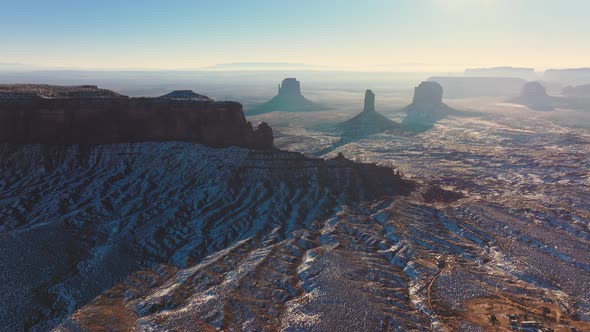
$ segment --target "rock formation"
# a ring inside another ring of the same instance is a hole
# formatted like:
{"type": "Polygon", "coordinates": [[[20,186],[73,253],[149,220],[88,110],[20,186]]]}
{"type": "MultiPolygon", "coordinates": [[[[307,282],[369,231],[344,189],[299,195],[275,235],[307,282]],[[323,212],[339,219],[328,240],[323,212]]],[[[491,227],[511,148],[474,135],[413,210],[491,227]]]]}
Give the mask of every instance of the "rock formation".
{"type": "Polygon", "coordinates": [[[570,68],[566,69],[549,69],[545,71],[543,79],[546,81],[557,82],[564,84],[571,85],[579,85],[586,84],[590,83],[590,68],[570,68]]]}
{"type": "Polygon", "coordinates": [[[159,98],[172,99],[181,99],[196,100],[200,100],[213,101],[212,99],[206,96],[202,95],[196,93],[191,90],[175,90],[175,91],[159,97],[159,98]]]}
{"type": "Polygon", "coordinates": [[[363,111],[366,112],[370,112],[375,111],[375,94],[371,91],[373,90],[366,90],[364,102],[364,106],[363,111]]]}
{"type": "Polygon", "coordinates": [[[531,80],[538,79],[537,75],[535,72],[534,68],[511,67],[509,66],[507,67],[478,68],[470,68],[465,70],[465,76],[476,77],[504,77],[519,78],[527,80],[531,80]]]}
{"type": "Polygon", "coordinates": [[[278,88],[278,94],[268,102],[262,104],[247,112],[249,115],[253,115],[277,111],[278,112],[299,112],[316,111],[322,109],[322,108],[305,98],[301,93],[300,82],[294,78],[287,78],[282,81],[278,88]]]}
{"type": "Polygon", "coordinates": [[[343,139],[352,139],[364,137],[389,130],[394,130],[399,129],[399,124],[392,121],[383,115],[375,111],[375,94],[370,90],[366,90],[363,111],[354,117],[338,125],[342,132],[343,139]]]}
{"type": "Polygon", "coordinates": [[[552,110],[554,107],[554,98],[549,96],[546,92],[545,87],[540,83],[536,81],[532,82],[528,82],[524,84],[521,90],[520,96],[510,100],[514,103],[520,104],[536,110],[552,110]]]}
{"type": "Polygon", "coordinates": [[[435,122],[445,117],[452,109],[442,102],[443,94],[443,88],[437,82],[427,81],[419,84],[419,86],[414,89],[413,103],[404,108],[407,114],[402,123],[402,125],[408,129],[416,131],[421,131],[429,129],[433,126],[435,122]]]}
{"type": "Polygon", "coordinates": [[[287,78],[283,80],[281,85],[279,85],[278,92],[279,95],[288,96],[302,96],[301,94],[300,83],[296,78],[287,78]]]}
{"type": "Polygon", "coordinates": [[[446,98],[458,98],[481,97],[501,97],[514,96],[518,94],[523,84],[527,81],[521,78],[505,77],[440,77],[431,77],[427,79],[438,83],[443,87],[444,93],[446,98]]]}
{"type": "Polygon", "coordinates": [[[218,102],[190,91],[176,91],[158,98],[131,98],[92,86],[68,87],[37,85],[0,85],[0,142],[5,143],[93,144],[152,141],[189,141],[215,147],[237,146],[255,148],[272,148],[272,129],[266,124],[262,124],[255,131],[242,113],[242,104],[235,102],[218,102]]]}
{"type": "Polygon", "coordinates": [[[586,85],[573,86],[569,86],[565,87],[562,91],[562,94],[567,97],[586,98],[590,98],[590,84],[584,84],[586,85]]]}
{"type": "Polygon", "coordinates": [[[563,101],[564,106],[574,109],[578,109],[587,111],[590,110],[590,83],[585,85],[575,86],[568,86],[562,90],[562,95],[564,96],[563,101]]]}
{"type": "Polygon", "coordinates": [[[436,107],[442,104],[443,90],[441,85],[436,82],[425,81],[427,82],[422,82],[419,86],[414,89],[413,105],[426,108],[436,107]]]}

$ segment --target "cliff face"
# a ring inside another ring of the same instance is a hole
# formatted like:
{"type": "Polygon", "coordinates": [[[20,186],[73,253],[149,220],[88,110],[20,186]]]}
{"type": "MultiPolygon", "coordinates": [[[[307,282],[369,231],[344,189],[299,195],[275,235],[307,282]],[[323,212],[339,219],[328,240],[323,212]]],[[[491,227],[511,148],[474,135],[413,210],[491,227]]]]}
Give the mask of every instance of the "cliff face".
{"type": "Polygon", "coordinates": [[[185,91],[157,98],[131,98],[114,94],[107,94],[90,89],[69,91],[65,89],[46,89],[40,92],[29,89],[7,91],[0,88],[0,142],[11,143],[86,144],[99,144],[148,141],[185,141],[199,143],[214,147],[238,146],[256,148],[272,148],[272,129],[266,125],[261,126],[261,131],[254,130],[243,114],[241,104],[236,102],[217,102],[203,96],[195,97],[185,91]],[[59,95],[54,92],[61,91],[59,95]]]}

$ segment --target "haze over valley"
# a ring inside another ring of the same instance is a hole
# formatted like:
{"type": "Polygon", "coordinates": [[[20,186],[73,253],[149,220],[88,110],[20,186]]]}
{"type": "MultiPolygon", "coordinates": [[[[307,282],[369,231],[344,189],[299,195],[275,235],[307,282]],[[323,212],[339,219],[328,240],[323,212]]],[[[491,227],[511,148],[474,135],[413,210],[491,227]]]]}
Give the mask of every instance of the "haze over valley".
{"type": "Polygon", "coordinates": [[[590,80],[587,5],[584,1],[399,1],[303,1],[295,3],[218,1],[126,2],[108,1],[99,4],[64,1],[5,4],[0,17],[0,45],[0,164],[0,326],[6,331],[590,331],[590,80]]]}

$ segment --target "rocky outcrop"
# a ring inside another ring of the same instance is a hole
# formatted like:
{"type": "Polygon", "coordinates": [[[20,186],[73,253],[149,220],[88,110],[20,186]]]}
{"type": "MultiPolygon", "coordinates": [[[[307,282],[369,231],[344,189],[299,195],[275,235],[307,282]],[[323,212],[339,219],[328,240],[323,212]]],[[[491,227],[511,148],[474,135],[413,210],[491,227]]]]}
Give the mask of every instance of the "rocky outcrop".
{"type": "Polygon", "coordinates": [[[375,111],[375,94],[370,90],[366,90],[363,111],[354,117],[338,125],[339,128],[342,132],[341,136],[345,140],[360,138],[390,130],[394,130],[399,129],[399,124],[392,121],[383,115],[375,111]]]}
{"type": "Polygon", "coordinates": [[[482,97],[501,97],[514,96],[518,94],[523,84],[527,81],[521,78],[505,77],[440,77],[430,77],[427,81],[434,81],[438,83],[442,86],[446,98],[459,98],[482,97]]]}
{"type": "Polygon", "coordinates": [[[562,93],[564,101],[563,102],[568,108],[584,110],[590,110],[590,83],[585,85],[575,86],[569,86],[563,89],[562,93]]]}
{"type": "Polygon", "coordinates": [[[562,94],[567,97],[586,98],[590,98],[590,84],[584,84],[586,85],[574,86],[569,86],[565,87],[562,91],[562,94]]]}
{"type": "Polygon", "coordinates": [[[300,82],[294,78],[287,78],[282,81],[278,88],[278,94],[268,102],[255,107],[247,112],[250,115],[254,115],[271,112],[304,112],[321,110],[322,108],[305,98],[301,93],[300,82]]]}
{"type": "Polygon", "coordinates": [[[506,77],[519,78],[527,80],[532,80],[537,79],[537,75],[535,72],[534,68],[511,67],[510,66],[506,67],[502,67],[480,68],[470,68],[465,70],[465,76],[476,77],[506,77]]]}
{"type": "Polygon", "coordinates": [[[371,91],[373,90],[366,90],[364,103],[364,107],[363,111],[366,112],[371,112],[375,111],[375,94],[371,91]]]}
{"type": "Polygon", "coordinates": [[[237,146],[255,148],[272,148],[272,129],[265,123],[255,130],[245,117],[240,102],[218,102],[190,91],[179,91],[157,98],[130,98],[92,86],[76,87],[38,86],[0,86],[0,142],[11,143],[86,144],[99,144],[152,141],[189,141],[215,147],[237,146]]]}
{"type": "Polygon", "coordinates": [[[287,78],[282,81],[282,83],[279,87],[278,94],[284,96],[302,96],[301,94],[300,83],[296,78],[287,78]]]}
{"type": "Polygon", "coordinates": [[[256,130],[253,130],[252,140],[250,144],[252,148],[262,150],[273,149],[273,143],[274,139],[273,132],[272,128],[265,122],[261,122],[256,130]]]}
{"type": "Polygon", "coordinates": [[[421,107],[436,107],[442,104],[443,90],[441,85],[436,82],[427,81],[425,82],[421,82],[418,87],[415,87],[413,101],[413,105],[421,107]]]}
{"type": "Polygon", "coordinates": [[[443,96],[443,89],[441,85],[436,82],[428,81],[420,83],[414,90],[413,102],[404,108],[407,114],[402,123],[402,125],[408,129],[416,131],[421,131],[429,129],[433,126],[435,122],[445,117],[452,109],[442,102],[443,96]]]}
{"type": "Polygon", "coordinates": [[[545,87],[539,82],[536,81],[532,82],[528,82],[522,87],[521,91],[520,96],[510,100],[514,103],[520,104],[536,110],[552,110],[554,107],[554,103],[555,99],[547,94],[545,87]]]}
{"type": "Polygon", "coordinates": [[[317,183],[327,188],[335,194],[342,195],[349,199],[361,199],[374,198],[382,195],[395,193],[400,194],[407,193],[414,185],[402,179],[401,175],[395,173],[393,169],[369,163],[360,163],[352,161],[341,155],[333,159],[309,158],[300,153],[286,151],[275,150],[271,151],[252,151],[240,169],[239,176],[244,179],[255,179],[259,183],[261,178],[271,186],[275,186],[279,181],[299,189],[303,183],[306,187],[313,186],[317,183]]]}
{"type": "Polygon", "coordinates": [[[549,69],[545,71],[543,79],[546,81],[557,82],[564,84],[571,85],[579,85],[586,84],[590,83],[590,68],[569,68],[565,69],[549,69]]]}

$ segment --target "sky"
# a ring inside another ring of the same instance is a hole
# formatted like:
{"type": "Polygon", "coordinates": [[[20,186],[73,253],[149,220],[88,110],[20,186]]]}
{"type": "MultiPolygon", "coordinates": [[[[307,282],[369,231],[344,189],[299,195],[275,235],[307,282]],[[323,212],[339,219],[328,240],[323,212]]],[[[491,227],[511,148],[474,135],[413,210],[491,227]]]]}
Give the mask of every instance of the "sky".
{"type": "Polygon", "coordinates": [[[87,1],[75,0],[0,0],[0,63],[9,64],[16,63],[42,67],[94,69],[200,69],[227,63],[289,63],[304,64],[312,68],[324,68],[341,70],[450,71],[468,67],[511,66],[535,67],[540,70],[548,68],[590,67],[590,0],[302,0],[296,1],[274,0],[194,0],[190,1],[116,0],[87,1]]]}

